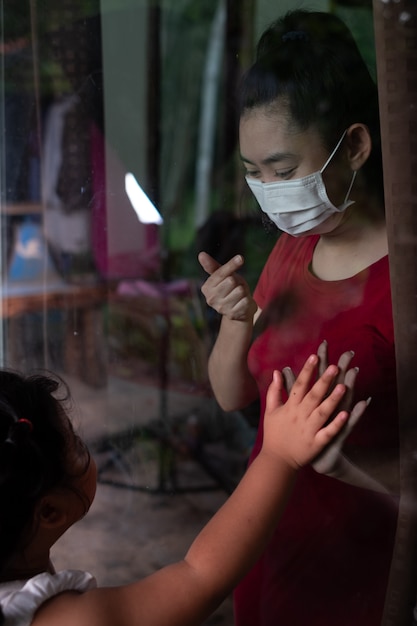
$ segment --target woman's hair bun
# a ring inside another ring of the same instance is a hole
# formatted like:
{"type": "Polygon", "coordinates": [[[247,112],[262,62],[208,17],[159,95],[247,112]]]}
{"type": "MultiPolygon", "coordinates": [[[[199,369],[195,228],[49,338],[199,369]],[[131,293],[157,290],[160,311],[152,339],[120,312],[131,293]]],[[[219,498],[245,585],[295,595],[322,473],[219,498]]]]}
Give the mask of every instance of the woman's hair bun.
{"type": "Polygon", "coordinates": [[[282,41],[285,42],[295,41],[302,42],[306,42],[309,40],[309,36],[305,31],[301,30],[296,30],[292,31],[288,31],[282,35],[282,41]]]}

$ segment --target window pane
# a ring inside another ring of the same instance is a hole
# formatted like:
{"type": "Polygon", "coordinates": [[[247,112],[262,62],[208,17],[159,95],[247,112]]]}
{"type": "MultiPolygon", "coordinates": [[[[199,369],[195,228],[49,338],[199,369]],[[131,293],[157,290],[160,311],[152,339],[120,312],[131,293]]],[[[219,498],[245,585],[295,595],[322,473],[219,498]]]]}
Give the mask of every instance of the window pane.
{"type": "MultiPolygon", "coordinates": [[[[397,225],[391,198],[384,200],[381,155],[393,147],[387,97],[378,120],[376,78],[380,95],[400,88],[381,72],[390,43],[373,34],[379,23],[368,0],[270,3],[266,0],[61,0],[2,1],[0,87],[0,258],[2,277],[0,355],[2,366],[27,373],[45,369],[57,372],[69,384],[74,401],[71,417],[98,463],[98,490],[93,510],[52,549],[56,569],[71,567],[93,572],[102,586],[128,583],[182,557],[196,534],[234,489],[261,446],[265,394],[274,369],[291,366],[296,375],[309,354],[328,340],[328,358],[335,363],[343,351],[354,350],[351,366],[359,368],[353,401],[373,399],[343,448],[343,463],[325,477],[310,467],[302,470],[278,531],[260,563],[236,594],[236,624],[305,623],[375,626],[381,622],[395,539],[399,485],[397,375],[388,255],[395,258],[397,225]],[[209,274],[239,253],[245,263],[230,277],[243,285],[250,306],[256,301],[259,317],[238,371],[227,364],[237,350],[235,343],[221,348],[221,311],[233,318],[230,293],[226,302],[212,286],[211,308],[201,290],[209,274]],[[296,21],[264,42],[257,58],[256,43],[274,19],[299,8],[322,12],[322,33],[296,21]],[[339,33],[326,36],[327,16],[340,18],[350,30],[359,52],[339,33]],[[215,344],[220,356],[209,377],[209,356],[215,344]],[[306,193],[313,180],[322,189],[313,200],[306,193]],[[387,243],[383,214],[384,207],[392,222],[387,243]],[[347,458],[349,479],[337,473],[347,458]],[[202,264],[197,259],[202,250],[214,258],[202,264]],[[294,80],[296,56],[303,79],[294,80]]],[[[207,623],[234,623],[231,595],[207,623]]],[[[410,24],[403,11],[395,23],[410,24]]],[[[395,295],[394,318],[402,310],[395,295]]]]}

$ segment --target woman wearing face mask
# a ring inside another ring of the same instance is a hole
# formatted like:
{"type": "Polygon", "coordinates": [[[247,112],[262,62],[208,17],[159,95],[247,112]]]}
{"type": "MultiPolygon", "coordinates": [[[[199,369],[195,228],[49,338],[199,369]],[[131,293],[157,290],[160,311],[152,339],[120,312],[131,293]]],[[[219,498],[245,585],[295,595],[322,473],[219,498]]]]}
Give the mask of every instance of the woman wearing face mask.
{"type": "MultiPolygon", "coordinates": [[[[302,471],[286,511],[266,552],[235,593],[236,626],[330,626],[378,626],[381,620],[394,539],[397,513],[393,497],[397,467],[397,411],[394,342],[384,209],[377,89],[347,27],[336,17],[325,13],[295,11],[278,20],[265,32],[258,43],[256,61],[244,77],[240,97],[240,150],[248,184],[262,209],[282,232],[252,295],[245,280],[238,273],[244,261],[240,254],[221,266],[203,251],[198,259],[209,276],[202,289],[208,303],[222,315],[221,327],[209,361],[210,380],[217,399],[225,411],[245,407],[259,395],[263,408],[271,372],[289,363],[297,374],[307,354],[318,347],[322,363],[353,347],[352,363],[362,371],[356,394],[372,398],[368,412],[346,443],[343,457],[337,445],[316,468],[327,476],[307,467],[302,471]],[[327,356],[327,340],[333,351],[327,356]]],[[[262,423],[251,458],[257,457],[262,441],[262,423]]],[[[289,387],[293,375],[288,371],[289,387]]]]}

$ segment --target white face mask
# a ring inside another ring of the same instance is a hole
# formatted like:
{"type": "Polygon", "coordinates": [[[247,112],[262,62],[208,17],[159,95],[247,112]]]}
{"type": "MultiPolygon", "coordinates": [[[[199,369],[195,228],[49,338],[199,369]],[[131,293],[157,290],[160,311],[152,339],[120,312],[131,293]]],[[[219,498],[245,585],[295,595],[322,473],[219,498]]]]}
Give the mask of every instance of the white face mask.
{"type": "Polygon", "coordinates": [[[349,197],[356,175],[355,170],[343,204],[338,207],[334,206],[328,198],[322,175],[324,171],[337,151],[343,140],[347,131],[345,131],[331,154],[321,170],[305,177],[283,182],[263,183],[246,175],[246,181],[257,200],[261,208],[277,226],[281,230],[294,236],[306,234],[334,214],[343,212],[346,208],[354,203],[349,197]]]}

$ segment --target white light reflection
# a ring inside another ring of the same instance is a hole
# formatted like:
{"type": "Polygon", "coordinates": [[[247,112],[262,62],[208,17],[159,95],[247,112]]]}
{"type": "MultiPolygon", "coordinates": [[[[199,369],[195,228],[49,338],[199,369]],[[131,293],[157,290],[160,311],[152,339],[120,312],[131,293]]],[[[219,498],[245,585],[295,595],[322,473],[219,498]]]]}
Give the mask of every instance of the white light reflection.
{"type": "Polygon", "coordinates": [[[125,177],[125,191],[138,218],[143,224],[154,224],[161,225],[163,222],[163,218],[138,183],[135,177],[132,173],[127,173],[125,177]]]}

